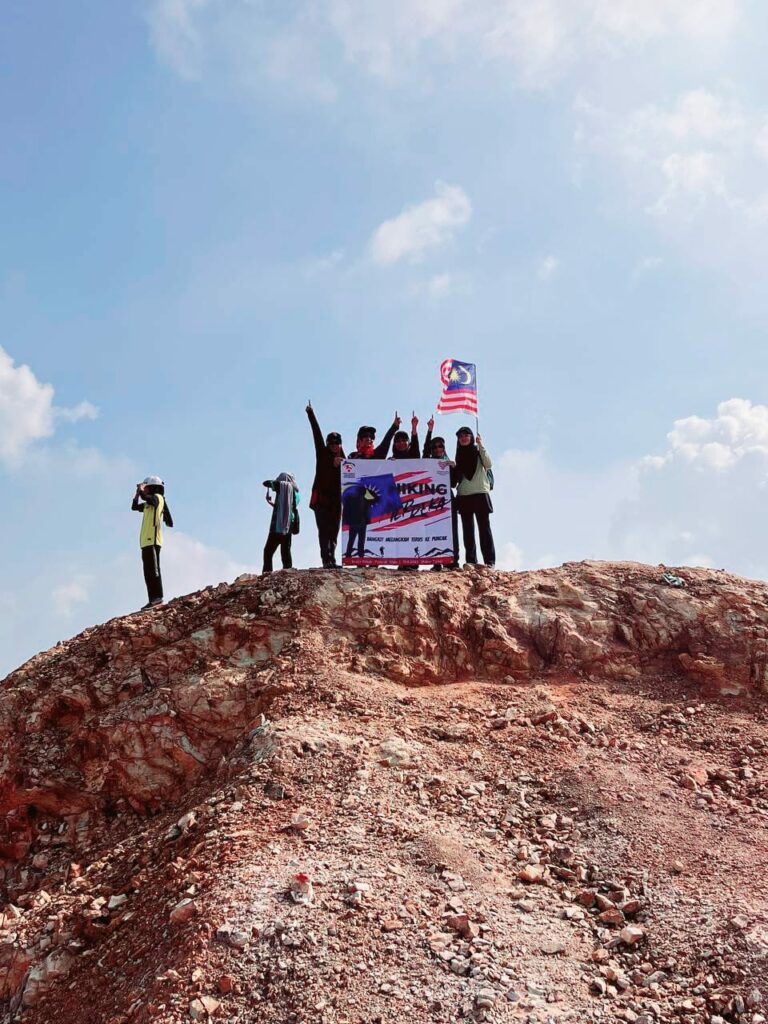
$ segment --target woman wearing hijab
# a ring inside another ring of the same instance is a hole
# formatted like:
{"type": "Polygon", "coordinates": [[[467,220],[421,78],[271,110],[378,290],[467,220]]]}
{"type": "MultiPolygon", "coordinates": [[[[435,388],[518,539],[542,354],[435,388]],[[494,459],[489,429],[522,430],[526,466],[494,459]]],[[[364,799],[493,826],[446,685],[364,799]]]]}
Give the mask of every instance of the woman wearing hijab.
{"type": "Polygon", "coordinates": [[[477,521],[481,551],[485,565],[492,568],[495,564],[495,548],[490,525],[490,515],[493,510],[490,494],[491,484],[488,472],[493,464],[478,434],[476,441],[471,428],[463,427],[457,431],[456,467],[452,472],[452,481],[457,487],[456,506],[461,519],[466,564],[477,564],[474,522],[477,521]]]}
{"type": "Polygon", "coordinates": [[[269,532],[263,554],[263,574],[270,573],[273,568],[273,557],[278,547],[280,547],[282,566],[286,570],[292,567],[291,545],[292,535],[299,533],[299,515],[298,510],[299,492],[292,474],[281,472],[275,480],[266,480],[262,483],[267,489],[266,500],[273,508],[269,532]],[[275,492],[274,501],[270,494],[270,490],[275,492]]]}
{"type": "Polygon", "coordinates": [[[173,528],[173,520],[164,495],[164,482],[157,476],[147,476],[142,483],[137,484],[131,509],[143,513],[140,538],[144,576],[148,594],[148,602],[143,606],[143,610],[163,603],[163,588],[160,567],[160,553],[163,541],[162,524],[173,528]]]}

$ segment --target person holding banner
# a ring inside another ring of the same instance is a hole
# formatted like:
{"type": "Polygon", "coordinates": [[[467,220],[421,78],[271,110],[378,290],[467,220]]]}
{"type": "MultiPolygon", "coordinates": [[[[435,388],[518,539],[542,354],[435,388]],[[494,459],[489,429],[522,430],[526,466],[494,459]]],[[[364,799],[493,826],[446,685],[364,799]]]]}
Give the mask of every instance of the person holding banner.
{"type": "Polygon", "coordinates": [[[376,428],[369,426],[361,426],[357,432],[356,449],[348,458],[353,459],[386,459],[388,455],[390,444],[402,421],[396,411],[393,422],[384,437],[380,445],[374,448],[374,441],[376,434],[376,428]]]}
{"type": "Polygon", "coordinates": [[[336,557],[336,548],[341,519],[341,501],[340,464],[344,457],[341,434],[332,431],[324,439],[310,401],[305,408],[312,429],[316,458],[316,466],[309,507],[313,510],[316,520],[322,564],[324,568],[337,568],[336,557]]]}
{"type": "Polygon", "coordinates": [[[457,447],[452,480],[457,486],[456,506],[461,519],[466,564],[477,564],[477,556],[474,524],[477,520],[481,551],[485,565],[491,569],[495,564],[495,548],[490,525],[490,515],[493,511],[490,493],[492,484],[488,473],[492,465],[491,459],[484,447],[480,435],[476,439],[470,427],[462,427],[457,432],[457,447]]]}

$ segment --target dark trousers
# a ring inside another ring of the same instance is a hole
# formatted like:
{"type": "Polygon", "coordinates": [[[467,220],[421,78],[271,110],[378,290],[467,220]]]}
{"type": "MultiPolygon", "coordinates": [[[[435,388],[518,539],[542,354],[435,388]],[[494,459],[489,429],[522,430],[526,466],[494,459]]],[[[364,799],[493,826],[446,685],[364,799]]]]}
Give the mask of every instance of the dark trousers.
{"type": "Polygon", "coordinates": [[[495,564],[496,557],[494,543],[490,525],[490,512],[485,509],[476,508],[460,511],[466,564],[477,564],[477,555],[474,524],[475,518],[477,521],[481,550],[484,563],[490,566],[495,564]]]}
{"type": "Polygon", "coordinates": [[[365,547],[367,528],[367,524],[361,524],[357,525],[350,525],[349,529],[348,540],[346,551],[346,557],[351,557],[353,552],[353,548],[357,543],[357,557],[363,558],[365,554],[365,547]]]}
{"type": "Polygon", "coordinates": [[[160,566],[160,557],[161,547],[157,545],[152,545],[141,548],[144,575],[149,601],[163,600],[163,590],[160,566]]]}
{"type": "Polygon", "coordinates": [[[282,566],[285,569],[292,568],[292,563],[291,548],[292,536],[290,533],[286,534],[281,534],[270,530],[268,535],[263,554],[263,573],[271,572],[273,568],[273,557],[278,547],[280,547],[282,566]]]}
{"type": "Polygon", "coordinates": [[[458,514],[455,497],[454,497],[451,503],[452,526],[453,534],[453,548],[454,558],[453,565],[458,566],[459,564],[459,539],[458,514]]]}
{"type": "Polygon", "coordinates": [[[314,511],[317,526],[321,560],[324,567],[331,567],[336,565],[336,549],[341,517],[341,507],[316,507],[314,511]]]}

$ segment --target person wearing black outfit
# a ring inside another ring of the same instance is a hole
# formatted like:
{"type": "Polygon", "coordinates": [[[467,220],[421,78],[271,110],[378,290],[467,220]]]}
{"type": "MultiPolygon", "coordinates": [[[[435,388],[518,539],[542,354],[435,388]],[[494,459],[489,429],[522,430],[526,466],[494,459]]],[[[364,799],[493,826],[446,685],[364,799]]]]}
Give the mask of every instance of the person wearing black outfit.
{"type": "Polygon", "coordinates": [[[387,431],[381,443],[375,449],[373,444],[376,434],[376,428],[369,426],[361,426],[358,431],[356,442],[356,450],[347,457],[353,459],[383,459],[387,458],[391,442],[402,421],[396,413],[393,423],[387,431]]]}
{"type": "Polygon", "coordinates": [[[330,432],[324,439],[310,401],[305,408],[312,430],[316,456],[316,467],[309,506],[315,514],[322,564],[324,568],[337,568],[336,557],[336,548],[341,518],[341,496],[340,465],[344,455],[341,435],[337,432],[330,432]]]}
{"type": "Polygon", "coordinates": [[[391,459],[419,459],[419,445],[417,429],[419,420],[413,413],[411,423],[412,430],[410,440],[406,431],[399,430],[394,434],[393,445],[393,449],[391,459]]]}

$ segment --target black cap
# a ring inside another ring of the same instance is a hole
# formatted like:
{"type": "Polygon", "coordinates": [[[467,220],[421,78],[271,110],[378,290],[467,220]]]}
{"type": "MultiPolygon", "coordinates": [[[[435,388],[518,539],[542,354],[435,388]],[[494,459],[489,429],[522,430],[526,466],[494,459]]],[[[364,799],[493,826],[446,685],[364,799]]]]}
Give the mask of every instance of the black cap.
{"type": "Polygon", "coordinates": [[[329,432],[326,437],[326,444],[341,444],[342,440],[341,435],[337,432],[329,432]]]}
{"type": "Polygon", "coordinates": [[[462,434],[468,434],[474,438],[474,432],[468,426],[463,426],[456,431],[456,435],[457,437],[462,434]]]}
{"type": "Polygon", "coordinates": [[[364,436],[368,436],[375,439],[376,433],[376,429],[371,426],[361,426],[358,431],[357,434],[358,437],[364,436]]]}
{"type": "Polygon", "coordinates": [[[437,436],[431,439],[431,443],[432,447],[438,444],[442,444],[445,448],[445,440],[442,436],[437,436]]]}
{"type": "Polygon", "coordinates": [[[394,435],[393,441],[404,440],[409,441],[409,436],[407,432],[402,430],[398,430],[394,435]]]}

